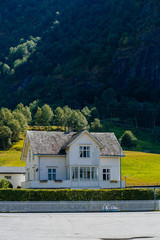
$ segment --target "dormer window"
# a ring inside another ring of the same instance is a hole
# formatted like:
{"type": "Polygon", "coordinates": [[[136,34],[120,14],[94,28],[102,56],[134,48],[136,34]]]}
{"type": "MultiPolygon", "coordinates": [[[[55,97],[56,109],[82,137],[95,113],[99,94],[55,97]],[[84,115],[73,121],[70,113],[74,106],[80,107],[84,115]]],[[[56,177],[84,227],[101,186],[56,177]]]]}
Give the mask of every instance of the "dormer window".
{"type": "Polygon", "coordinates": [[[90,146],[80,146],[79,149],[79,154],[80,158],[90,158],[90,146]]]}

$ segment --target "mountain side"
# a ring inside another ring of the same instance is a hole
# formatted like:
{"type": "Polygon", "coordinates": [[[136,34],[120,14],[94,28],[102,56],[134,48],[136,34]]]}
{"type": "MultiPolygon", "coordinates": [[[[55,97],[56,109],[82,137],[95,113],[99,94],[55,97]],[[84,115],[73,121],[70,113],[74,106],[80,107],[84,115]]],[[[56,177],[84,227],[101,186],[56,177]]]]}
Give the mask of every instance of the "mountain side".
{"type": "MultiPolygon", "coordinates": [[[[160,56],[159,52],[160,22],[160,3],[156,0],[102,0],[98,1],[92,0],[72,0],[68,2],[61,0],[54,1],[52,0],[10,0],[8,3],[0,2],[0,73],[0,106],[4,106],[12,108],[20,102],[27,104],[38,98],[54,107],[67,104],[71,107],[75,108],[79,108],[85,105],[95,105],[100,107],[102,103],[114,100],[113,108],[124,97],[130,101],[145,102],[151,102],[154,104],[158,104],[160,100],[160,56]]],[[[105,109],[102,105],[101,113],[105,109]]]]}

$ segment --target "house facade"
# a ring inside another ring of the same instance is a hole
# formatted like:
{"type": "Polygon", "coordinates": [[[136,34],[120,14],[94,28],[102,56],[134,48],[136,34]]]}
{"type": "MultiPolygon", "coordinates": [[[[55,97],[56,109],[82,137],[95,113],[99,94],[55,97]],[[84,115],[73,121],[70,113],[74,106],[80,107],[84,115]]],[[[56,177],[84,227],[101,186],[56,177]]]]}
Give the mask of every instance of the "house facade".
{"type": "MultiPolygon", "coordinates": [[[[34,131],[27,131],[27,132],[23,148],[21,160],[26,162],[26,178],[22,185],[23,188],[71,188],[76,189],[83,188],[87,189],[94,188],[116,188],[120,187],[120,158],[124,155],[122,150],[114,134],[112,133],[90,133],[86,130],[79,133],[71,132],[72,133],[56,132],[34,131]]],[[[121,186],[125,187],[124,181],[122,181],[121,186]]]]}
{"type": "Polygon", "coordinates": [[[25,167],[0,167],[0,179],[6,178],[7,181],[11,182],[11,183],[13,186],[13,188],[17,188],[18,186],[21,187],[21,182],[24,182],[25,180],[25,171],[26,173],[25,167]]]}

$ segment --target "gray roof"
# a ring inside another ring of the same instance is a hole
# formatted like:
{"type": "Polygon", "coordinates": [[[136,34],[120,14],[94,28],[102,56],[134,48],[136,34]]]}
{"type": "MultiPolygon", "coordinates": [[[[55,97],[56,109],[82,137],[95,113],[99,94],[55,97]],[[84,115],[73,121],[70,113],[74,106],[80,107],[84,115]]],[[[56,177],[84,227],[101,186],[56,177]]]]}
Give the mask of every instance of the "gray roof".
{"type": "MultiPolygon", "coordinates": [[[[27,131],[27,135],[29,139],[34,154],[43,155],[65,155],[65,151],[64,148],[74,141],[74,140],[80,136],[82,132],[80,133],[73,132],[67,133],[62,132],[44,131],[27,131]]],[[[103,146],[100,151],[101,156],[119,156],[120,154],[120,147],[116,137],[115,137],[114,133],[90,133],[97,141],[103,145],[103,146]]],[[[123,151],[121,149],[121,155],[124,155],[123,151]]]]}
{"type": "Polygon", "coordinates": [[[5,174],[10,173],[8,174],[12,173],[17,174],[15,173],[19,174],[23,174],[26,173],[25,167],[0,167],[0,173],[7,173],[5,174]]]}

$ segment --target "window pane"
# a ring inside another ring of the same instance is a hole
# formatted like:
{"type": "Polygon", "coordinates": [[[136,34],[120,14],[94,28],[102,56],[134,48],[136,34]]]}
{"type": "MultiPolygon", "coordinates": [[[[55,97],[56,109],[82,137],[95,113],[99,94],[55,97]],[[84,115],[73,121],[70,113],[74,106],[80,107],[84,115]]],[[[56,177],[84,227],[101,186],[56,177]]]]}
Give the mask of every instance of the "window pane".
{"type": "Polygon", "coordinates": [[[48,180],[51,180],[51,174],[48,174],[48,180]]]}
{"type": "Polygon", "coordinates": [[[56,169],[52,169],[52,172],[55,173],[56,173],[56,169]]]}
{"type": "Polygon", "coordinates": [[[86,146],[82,147],[85,149],[82,150],[86,151],[86,146]]]}
{"type": "Polygon", "coordinates": [[[83,169],[84,168],[80,167],[80,177],[82,180],[83,176],[83,169]]]}
{"type": "Polygon", "coordinates": [[[106,174],[103,174],[103,180],[106,180],[106,174]]]}
{"type": "Polygon", "coordinates": [[[84,157],[86,157],[86,151],[83,152],[84,157]]]}
{"type": "Polygon", "coordinates": [[[107,181],[111,180],[110,179],[110,174],[107,174],[107,181]]]}
{"type": "Polygon", "coordinates": [[[48,169],[48,173],[52,172],[51,171],[51,169],[48,169]]]}
{"type": "Polygon", "coordinates": [[[88,178],[87,177],[87,174],[86,167],[84,167],[84,179],[88,178]]]}
{"type": "Polygon", "coordinates": [[[90,152],[88,150],[87,152],[87,156],[89,159],[90,156],[90,152]]]}
{"type": "Polygon", "coordinates": [[[82,151],[80,151],[80,157],[82,157],[82,151]]]}
{"type": "Polygon", "coordinates": [[[91,168],[87,167],[87,179],[90,179],[90,169],[91,168]]]}
{"type": "Polygon", "coordinates": [[[75,179],[78,179],[78,167],[75,167],[75,179]]]}
{"type": "Polygon", "coordinates": [[[53,180],[56,180],[56,174],[53,174],[53,180]]]}
{"type": "Polygon", "coordinates": [[[103,169],[103,173],[106,173],[106,169],[103,169]]]}
{"type": "Polygon", "coordinates": [[[110,169],[107,169],[107,173],[110,173],[110,169]]]}

